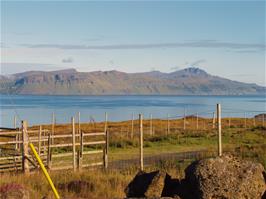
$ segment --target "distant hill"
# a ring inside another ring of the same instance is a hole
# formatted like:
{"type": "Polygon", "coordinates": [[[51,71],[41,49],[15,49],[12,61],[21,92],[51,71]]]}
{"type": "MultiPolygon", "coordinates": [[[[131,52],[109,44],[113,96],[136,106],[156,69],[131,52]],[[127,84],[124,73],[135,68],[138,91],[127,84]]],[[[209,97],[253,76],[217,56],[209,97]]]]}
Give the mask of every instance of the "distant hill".
{"type": "Polygon", "coordinates": [[[0,93],[19,94],[48,95],[260,95],[266,93],[266,88],[253,84],[243,83],[211,75],[203,70],[193,67],[170,73],[164,73],[156,71],[141,73],[127,73],[116,71],[79,72],[74,69],[47,72],[41,71],[31,71],[15,74],[7,77],[2,75],[0,77],[0,93]]]}

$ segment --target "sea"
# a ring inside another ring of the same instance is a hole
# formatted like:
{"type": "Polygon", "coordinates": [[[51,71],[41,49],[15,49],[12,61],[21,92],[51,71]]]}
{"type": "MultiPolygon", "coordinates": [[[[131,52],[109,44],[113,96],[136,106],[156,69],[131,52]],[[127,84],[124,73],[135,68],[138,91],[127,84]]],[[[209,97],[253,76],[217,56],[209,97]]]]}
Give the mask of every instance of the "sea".
{"type": "Polygon", "coordinates": [[[141,113],[145,119],[151,118],[149,117],[163,119],[169,118],[170,119],[181,118],[185,116],[194,115],[198,114],[201,117],[211,118],[216,110],[217,104],[221,104],[222,113],[222,117],[253,117],[258,114],[266,112],[266,96],[179,96],[138,96],[134,95],[124,96],[50,96],[22,95],[0,95],[0,127],[12,127],[20,125],[21,120],[27,120],[29,125],[46,124],[50,124],[54,115],[57,124],[62,123],[69,123],[72,117],[78,118],[79,113],[81,122],[104,121],[106,112],[109,121],[120,121],[137,119],[141,113]]]}

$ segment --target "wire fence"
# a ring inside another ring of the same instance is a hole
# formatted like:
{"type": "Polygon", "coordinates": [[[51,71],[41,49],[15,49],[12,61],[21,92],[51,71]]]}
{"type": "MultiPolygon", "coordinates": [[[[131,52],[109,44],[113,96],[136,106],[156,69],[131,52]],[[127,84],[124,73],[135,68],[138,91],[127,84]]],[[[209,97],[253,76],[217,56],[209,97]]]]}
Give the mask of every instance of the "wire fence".
{"type": "MultiPolygon", "coordinates": [[[[205,111],[190,112],[188,115],[185,109],[184,114],[174,115],[167,114],[165,117],[155,117],[151,114],[142,119],[143,125],[142,129],[144,138],[143,145],[144,149],[143,154],[143,161],[145,167],[153,166],[158,167],[167,166],[164,164],[175,164],[180,167],[194,160],[205,157],[213,157],[217,156],[217,114],[215,109],[203,110],[205,111]]],[[[265,159],[266,155],[265,138],[266,132],[266,116],[264,111],[230,109],[222,108],[222,114],[227,116],[221,118],[224,151],[229,152],[241,157],[249,159],[255,159],[266,165],[265,159]],[[230,114],[234,115],[237,113],[243,117],[230,117],[230,114]]],[[[137,114],[132,114],[128,120],[116,122],[111,121],[112,115],[108,115],[107,121],[98,122],[91,115],[88,122],[81,122],[82,115],[78,112],[75,116],[75,126],[76,132],[90,133],[101,132],[105,131],[106,122],[108,131],[110,136],[109,144],[108,165],[108,169],[126,169],[139,167],[139,142],[140,128],[139,119],[137,114]]],[[[51,124],[42,124],[43,129],[47,129],[55,135],[65,134],[73,132],[73,127],[69,120],[64,123],[57,123],[58,119],[61,115],[51,114],[51,124]]],[[[82,161],[86,163],[92,162],[96,159],[101,159],[102,157],[90,156],[82,161]]],[[[14,128],[20,128],[20,118],[14,117],[14,128]]],[[[54,152],[59,154],[65,152],[73,150],[66,147],[54,152]]],[[[100,149],[99,145],[86,147],[85,150],[100,149]]],[[[60,159],[57,164],[59,165],[72,160],[60,159]]],[[[29,128],[35,130],[39,130],[39,125],[35,125],[29,128]]],[[[93,136],[88,142],[94,141],[93,136]]]]}

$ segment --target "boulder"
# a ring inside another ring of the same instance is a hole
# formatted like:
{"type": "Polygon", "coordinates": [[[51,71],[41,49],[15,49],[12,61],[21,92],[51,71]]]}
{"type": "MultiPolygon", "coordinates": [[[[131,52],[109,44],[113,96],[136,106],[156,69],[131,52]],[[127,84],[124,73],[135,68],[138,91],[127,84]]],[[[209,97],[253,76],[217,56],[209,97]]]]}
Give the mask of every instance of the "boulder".
{"type": "Polygon", "coordinates": [[[3,199],[17,199],[15,198],[24,199],[30,199],[30,197],[29,190],[22,186],[23,185],[12,183],[8,183],[10,184],[5,184],[0,186],[0,198],[3,199]]]}
{"type": "Polygon", "coordinates": [[[165,172],[157,171],[147,188],[147,189],[144,194],[144,196],[148,198],[152,198],[161,197],[163,192],[165,181],[166,176],[167,174],[165,172]]]}
{"type": "Polygon", "coordinates": [[[265,181],[263,175],[264,169],[261,164],[255,163],[249,161],[241,160],[237,158],[230,155],[225,155],[220,157],[214,158],[210,158],[197,161],[188,166],[185,171],[185,180],[190,191],[191,198],[208,199],[218,198],[243,199],[261,199],[264,193],[265,189],[265,181]]]}
{"type": "Polygon", "coordinates": [[[159,198],[165,195],[167,191],[165,187],[165,181],[170,181],[171,178],[166,172],[162,171],[155,171],[149,173],[143,172],[139,172],[129,184],[126,188],[125,191],[127,197],[132,198],[136,197],[139,198],[143,197],[146,198],[159,198]]]}

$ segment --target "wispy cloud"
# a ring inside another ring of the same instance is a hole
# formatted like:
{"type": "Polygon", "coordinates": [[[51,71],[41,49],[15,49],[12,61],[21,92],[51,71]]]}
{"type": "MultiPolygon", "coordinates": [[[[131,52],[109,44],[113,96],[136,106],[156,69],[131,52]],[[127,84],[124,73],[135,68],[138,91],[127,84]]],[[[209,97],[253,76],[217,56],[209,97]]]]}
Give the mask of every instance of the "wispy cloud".
{"type": "Polygon", "coordinates": [[[199,41],[177,42],[162,43],[158,43],[136,44],[124,44],[102,45],[85,45],[51,44],[22,44],[20,45],[25,47],[32,48],[46,48],[67,49],[72,50],[70,49],[83,50],[117,50],[124,49],[122,50],[131,49],[143,49],[166,48],[180,48],[184,47],[199,48],[221,48],[237,50],[256,50],[261,51],[266,49],[266,45],[263,43],[242,43],[226,42],[211,40],[201,40],[199,41]]]}
{"type": "Polygon", "coordinates": [[[73,58],[70,57],[62,59],[62,63],[73,63],[74,62],[73,58]]]}

